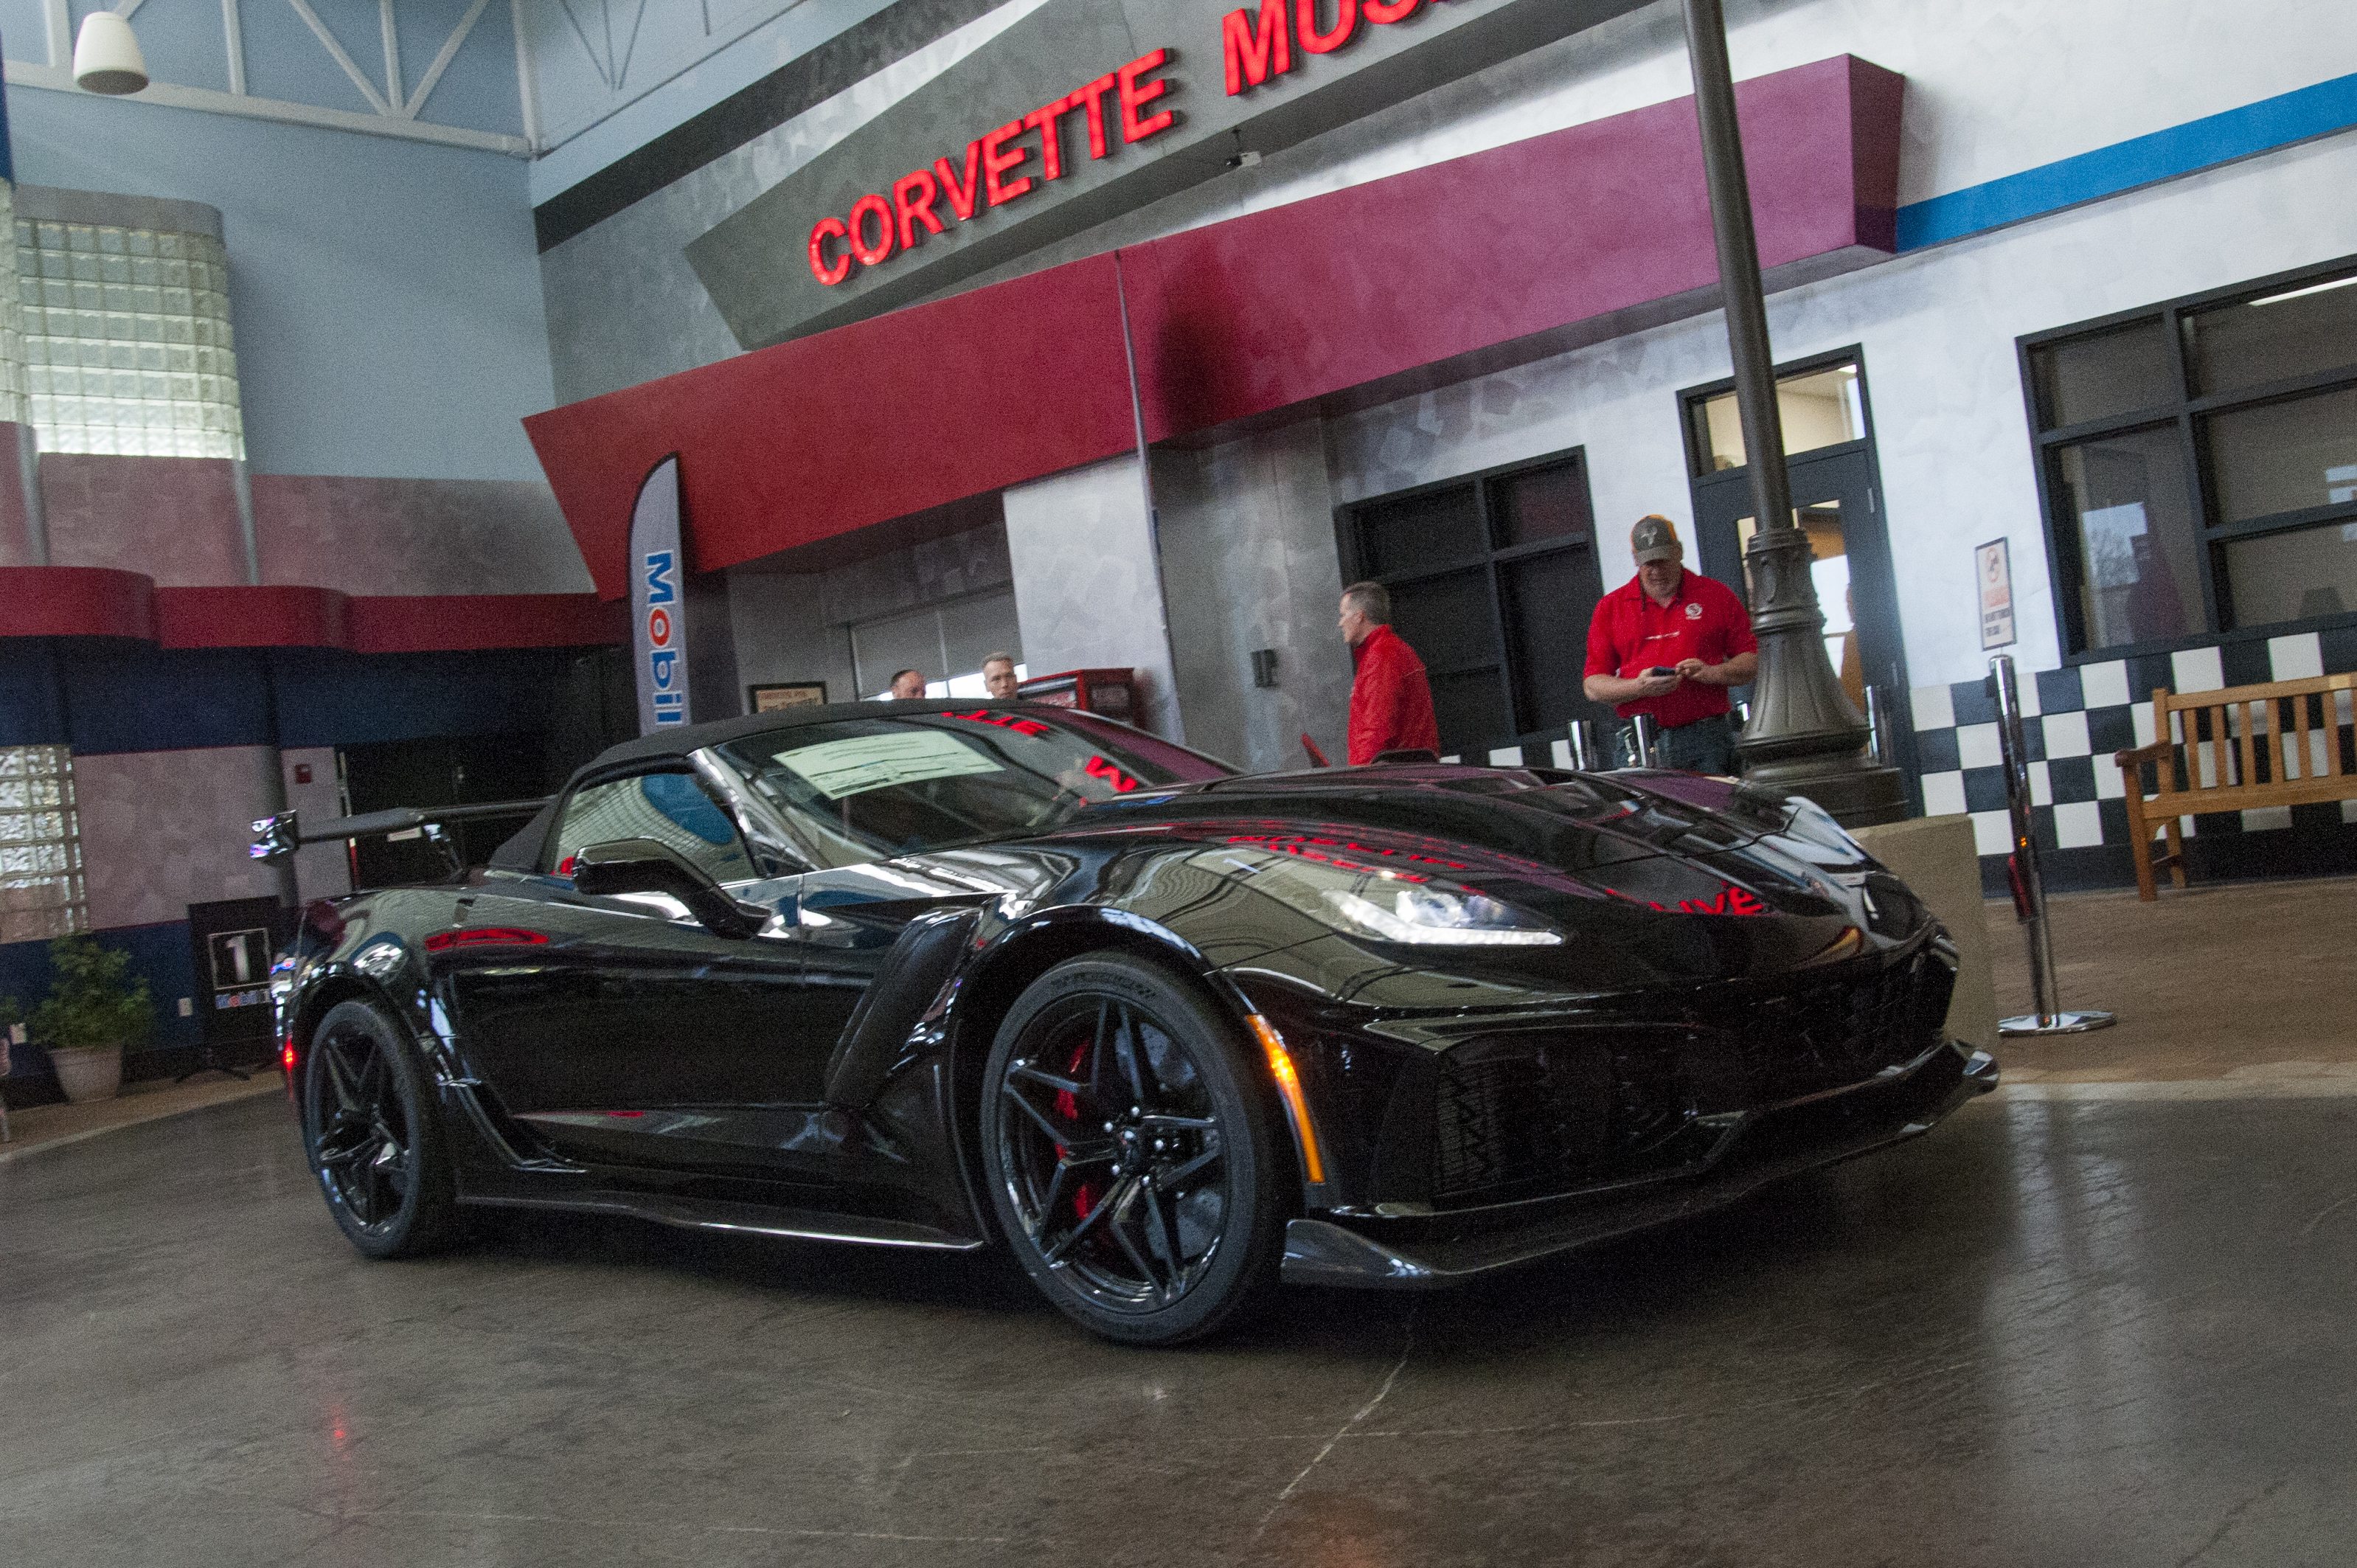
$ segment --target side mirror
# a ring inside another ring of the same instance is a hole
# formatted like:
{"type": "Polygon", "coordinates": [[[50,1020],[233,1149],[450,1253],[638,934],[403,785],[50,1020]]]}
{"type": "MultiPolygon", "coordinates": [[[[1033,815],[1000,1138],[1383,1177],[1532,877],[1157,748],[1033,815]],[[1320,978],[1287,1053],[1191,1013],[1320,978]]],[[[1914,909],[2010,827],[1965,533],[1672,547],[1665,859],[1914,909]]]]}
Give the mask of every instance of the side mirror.
{"type": "Polygon", "coordinates": [[[659,841],[631,838],[587,846],[575,854],[572,879],[576,891],[595,897],[658,893],[677,900],[701,924],[717,935],[733,938],[750,937],[769,922],[770,911],[735,899],[701,869],[659,841]]]}

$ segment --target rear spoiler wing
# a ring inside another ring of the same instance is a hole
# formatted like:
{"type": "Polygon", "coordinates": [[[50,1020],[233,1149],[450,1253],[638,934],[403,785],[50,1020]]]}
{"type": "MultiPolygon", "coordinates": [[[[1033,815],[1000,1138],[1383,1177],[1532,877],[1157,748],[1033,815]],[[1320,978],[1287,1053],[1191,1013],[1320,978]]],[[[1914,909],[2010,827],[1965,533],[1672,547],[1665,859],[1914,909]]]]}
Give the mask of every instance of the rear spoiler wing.
{"type": "Polygon", "coordinates": [[[254,838],[248,849],[249,858],[265,861],[284,860],[304,845],[372,837],[393,840],[418,836],[440,848],[458,871],[458,849],[447,831],[447,825],[478,821],[529,818],[543,810],[550,798],[428,808],[398,808],[324,821],[311,826],[301,822],[298,811],[289,811],[251,822],[254,838]]]}

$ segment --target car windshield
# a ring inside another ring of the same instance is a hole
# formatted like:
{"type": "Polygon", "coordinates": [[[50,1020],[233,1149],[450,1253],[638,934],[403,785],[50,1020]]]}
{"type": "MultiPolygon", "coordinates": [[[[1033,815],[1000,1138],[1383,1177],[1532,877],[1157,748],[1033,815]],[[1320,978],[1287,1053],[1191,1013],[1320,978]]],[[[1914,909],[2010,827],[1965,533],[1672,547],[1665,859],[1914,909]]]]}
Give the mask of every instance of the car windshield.
{"type": "Polygon", "coordinates": [[[1157,786],[1217,779],[1232,773],[1224,764],[1135,730],[1085,715],[1024,707],[980,707],[815,723],[747,737],[715,748],[822,864],[843,865],[1051,829],[1086,809],[1157,786]]]}

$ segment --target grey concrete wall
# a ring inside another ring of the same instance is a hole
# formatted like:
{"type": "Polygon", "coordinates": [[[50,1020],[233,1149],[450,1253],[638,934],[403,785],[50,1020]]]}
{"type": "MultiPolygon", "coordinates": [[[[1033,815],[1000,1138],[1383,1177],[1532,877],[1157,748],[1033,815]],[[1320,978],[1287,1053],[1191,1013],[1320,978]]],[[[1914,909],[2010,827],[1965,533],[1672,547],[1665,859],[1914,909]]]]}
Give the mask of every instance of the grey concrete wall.
{"type": "Polygon", "coordinates": [[[1006,529],[995,521],[831,566],[796,569],[783,557],[735,568],[727,573],[739,677],[743,684],[824,680],[832,702],[858,699],[848,628],[855,624],[996,588],[1012,582],[1006,529]]]}
{"type": "Polygon", "coordinates": [[[1254,771],[1306,766],[1298,736],[1308,730],[1330,757],[1344,752],[1352,663],[1335,627],[1340,585],[1322,424],[1312,420],[1200,450],[1156,454],[1156,490],[1178,691],[1190,745],[1254,771]],[[1278,685],[1271,690],[1253,686],[1250,654],[1260,648],[1277,650],[1278,685]]]}
{"type": "Polygon", "coordinates": [[[264,581],[319,586],[361,595],[586,593],[592,582],[552,492],[544,481],[401,479],[256,474],[251,481],[264,581]]]}
{"type": "Polygon", "coordinates": [[[271,868],[245,854],[252,822],[273,809],[273,752],[264,746],[240,746],[77,757],[74,772],[91,924],[100,929],[184,920],[189,902],[275,895],[276,883],[271,868]]]}
{"type": "MultiPolygon", "coordinates": [[[[254,474],[251,479],[256,534],[264,583],[327,587],[355,595],[585,593],[592,588],[588,574],[548,486],[542,480],[448,480],[254,474]]],[[[231,464],[225,459],[47,453],[40,459],[40,480],[53,564],[141,572],[164,587],[232,585],[246,581],[231,464]]],[[[21,554],[22,509],[14,482],[0,484],[1,563],[21,554]]]]}
{"type": "Polygon", "coordinates": [[[1146,492],[1135,458],[1125,456],[1009,489],[1003,493],[1006,535],[1027,666],[1034,674],[1089,667],[1133,667],[1140,672],[1141,725],[1175,739],[1185,739],[1146,492]]]}
{"type": "Polygon", "coordinates": [[[110,568],[144,574],[160,586],[197,586],[241,584],[247,580],[230,459],[47,453],[39,459],[40,484],[53,565],[110,568]]]}
{"type": "Polygon", "coordinates": [[[759,572],[738,568],[728,573],[731,617],[739,677],[746,685],[823,680],[831,702],[849,701],[857,698],[847,636],[842,628],[830,622],[825,612],[823,575],[812,573],[759,572]]]}

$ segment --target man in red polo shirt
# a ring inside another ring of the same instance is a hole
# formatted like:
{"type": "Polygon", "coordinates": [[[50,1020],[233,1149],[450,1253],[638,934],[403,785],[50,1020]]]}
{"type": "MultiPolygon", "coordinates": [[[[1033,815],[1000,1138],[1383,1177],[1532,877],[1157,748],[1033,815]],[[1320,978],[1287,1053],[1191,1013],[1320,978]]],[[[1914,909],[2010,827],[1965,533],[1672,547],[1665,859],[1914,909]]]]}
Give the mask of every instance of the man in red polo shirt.
{"type": "Polygon", "coordinates": [[[1352,766],[1373,762],[1385,752],[1416,749],[1437,754],[1439,741],[1426,669],[1414,650],[1389,627],[1389,591],[1377,583],[1359,582],[1343,590],[1338,628],[1352,649],[1357,666],[1351,699],[1347,760],[1352,766]]]}
{"type": "MultiPolygon", "coordinates": [[[[1669,520],[1652,514],[1636,523],[1631,537],[1638,575],[1598,602],[1589,634],[1583,690],[1591,701],[1611,703],[1623,720],[1651,714],[1661,727],[1656,760],[1663,767],[1731,776],[1738,771],[1727,689],[1749,682],[1757,671],[1757,647],[1747,611],[1736,595],[1717,581],[1684,569],[1682,542],[1669,520]]],[[[1624,746],[1633,756],[1631,733],[1624,728],[1624,746]]]]}

